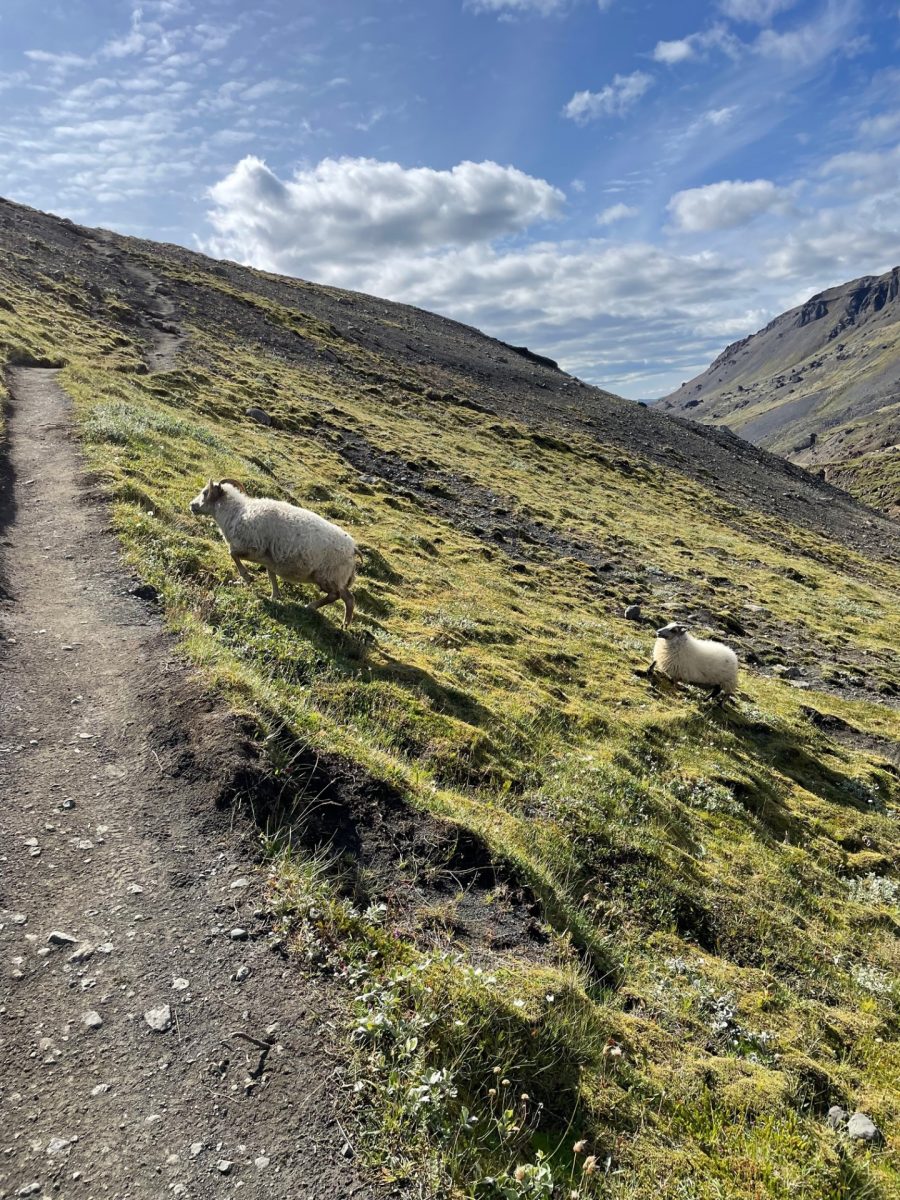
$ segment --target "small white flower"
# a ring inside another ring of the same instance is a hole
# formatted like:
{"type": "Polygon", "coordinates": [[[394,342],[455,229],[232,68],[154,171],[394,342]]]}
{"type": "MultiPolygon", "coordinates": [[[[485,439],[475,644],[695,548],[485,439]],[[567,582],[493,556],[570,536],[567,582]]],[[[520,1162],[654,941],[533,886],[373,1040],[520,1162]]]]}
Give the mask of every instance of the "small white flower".
{"type": "Polygon", "coordinates": [[[521,999],[516,999],[513,1003],[515,1007],[520,1008],[525,1008],[525,1002],[521,999]]]}

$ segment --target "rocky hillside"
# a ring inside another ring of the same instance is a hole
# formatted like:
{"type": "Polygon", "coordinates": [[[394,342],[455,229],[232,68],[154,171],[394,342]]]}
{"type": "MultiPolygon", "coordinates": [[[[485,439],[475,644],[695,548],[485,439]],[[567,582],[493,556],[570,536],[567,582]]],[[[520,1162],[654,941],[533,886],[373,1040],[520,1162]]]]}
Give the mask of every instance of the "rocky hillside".
{"type": "Polygon", "coordinates": [[[589,388],[538,356],[418,309],[217,262],[178,247],[136,241],[0,202],[0,363],[58,365],[94,488],[133,563],[201,672],[243,715],[259,762],[235,789],[259,822],[270,915],[291,957],[285,969],[318,972],[344,1000],[347,1054],[358,1082],[347,1098],[348,1144],[393,1192],[500,1200],[599,1196],[894,1197],[900,1187],[900,907],[900,673],[900,528],[821,480],[722,429],[697,425],[589,388]],[[272,603],[262,580],[242,586],[210,521],[189,515],[188,502],[211,474],[312,507],[351,530],[360,547],[357,621],[344,633],[331,609],[309,612],[303,587],[272,603]],[[655,627],[675,618],[732,643],[744,662],[739,700],[724,709],[706,707],[696,690],[645,677],[655,627]],[[832,1107],[869,1115],[887,1141],[858,1140],[832,1107]]]}
{"type": "Polygon", "coordinates": [[[826,291],[782,315],[754,335],[728,346],[707,370],[658,403],[663,411],[685,415],[695,420],[729,427],[741,436],[818,473],[892,515],[900,515],[900,266],[879,277],[864,277],[826,291]]]}

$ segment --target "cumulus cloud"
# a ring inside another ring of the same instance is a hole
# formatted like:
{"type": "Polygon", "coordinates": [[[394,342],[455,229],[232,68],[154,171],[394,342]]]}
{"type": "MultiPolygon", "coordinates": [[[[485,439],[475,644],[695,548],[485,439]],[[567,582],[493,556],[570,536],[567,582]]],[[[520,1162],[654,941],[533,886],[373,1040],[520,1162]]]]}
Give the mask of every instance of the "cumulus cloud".
{"type": "Polygon", "coordinates": [[[784,211],[789,201],[788,193],[768,180],[760,179],[752,181],[724,181],[679,192],[672,196],[667,206],[677,229],[686,232],[706,232],[733,228],[747,223],[759,216],[774,209],[784,211]]]}
{"type": "Polygon", "coordinates": [[[645,72],[636,71],[626,76],[617,74],[611,83],[598,92],[584,91],[576,92],[563,109],[563,115],[579,124],[583,124],[605,116],[623,116],[633,107],[647,91],[653,83],[653,77],[645,72]]]}
{"type": "Polygon", "coordinates": [[[669,65],[673,65],[694,58],[696,54],[694,42],[689,38],[667,41],[659,41],[655,46],[652,57],[656,61],[669,65]]]}
{"type": "Polygon", "coordinates": [[[598,224],[604,226],[612,224],[622,220],[636,216],[639,212],[638,208],[621,203],[617,203],[604,209],[596,218],[598,224]]]}
{"type": "Polygon", "coordinates": [[[274,263],[288,255],[299,265],[311,266],[333,258],[353,260],[380,259],[386,251],[430,251],[448,246],[481,243],[521,231],[536,222],[558,216],[566,199],[560,190],[519,170],[489,162],[463,162],[449,170],[403,167],[396,163],[363,158],[325,159],[312,168],[298,170],[290,180],[282,181],[261,159],[249,155],[210,190],[214,206],[210,218],[217,233],[216,247],[223,255],[274,263]]]}
{"type": "Polygon", "coordinates": [[[762,25],[770,22],[775,15],[792,7],[796,4],[798,0],[720,0],[720,9],[728,16],[735,20],[762,25]]]}

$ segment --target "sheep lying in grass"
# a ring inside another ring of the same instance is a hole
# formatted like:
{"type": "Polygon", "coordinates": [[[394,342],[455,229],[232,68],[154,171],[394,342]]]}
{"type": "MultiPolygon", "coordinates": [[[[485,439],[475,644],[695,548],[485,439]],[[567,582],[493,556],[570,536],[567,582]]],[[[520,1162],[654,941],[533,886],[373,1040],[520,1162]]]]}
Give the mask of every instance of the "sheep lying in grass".
{"type": "Polygon", "coordinates": [[[650,676],[658,669],[672,680],[712,687],[707,699],[734,693],[737,687],[738,660],[734,650],[719,642],[694,638],[682,624],[671,623],[657,631],[652,660],[648,672],[650,676]]]}
{"type": "Polygon", "coordinates": [[[313,582],[326,593],[310,606],[315,610],[340,598],[345,606],[345,627],[351,622],[355,605],[351,588],[356,572],[356,543],[347,532],[315,513],[291,504],[267,498],[249,498],[241,484],[227,478],[216,482],[210,479],[207,485],[190,503],[190,511],[196,515],[211,515],[218,525],[240,576],[249,585],[253,579],[244,566],[244,560],[261,564],[266,568],[272,588],[272,600],[279,600],[278,576],[297,583],[313,582]]]}

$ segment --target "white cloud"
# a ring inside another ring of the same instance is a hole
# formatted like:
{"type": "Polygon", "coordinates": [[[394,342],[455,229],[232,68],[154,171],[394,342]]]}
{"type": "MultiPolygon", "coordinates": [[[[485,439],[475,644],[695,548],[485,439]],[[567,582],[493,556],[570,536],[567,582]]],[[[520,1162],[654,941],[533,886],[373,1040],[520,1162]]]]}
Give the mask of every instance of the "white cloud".
{"type": "MultiPolygon", "coordinates": [[[[703,335],[706,321],[722,321],[736,297],[745,293],[752,277],[710,253],[676,254],[646,242],[614,244],[604,239],[531,243],[524,247],[508,247],[499,242],[461,244],[429,250],[430,237],[417,237],[389,248],[372,244],[366,226],[348,230],[331,218],[329,197],[322,195],[323,217],[308,211],[303,222],[291,217],[286,229],[280,224],[285,198],[277,180],[272,193],[259,196],[255,209],[202,245],[205,251],[259,266],[418,305],[477,325],[494,335],[529,344],[560,359],[566,368],[641,396],[661,394],[705,365],[722,344],[703,335]]],[[[220,230],[221,210],[211,215],[220,230]]]]}
{"type": "Polygon", "coordinates": [[[896,169],[893,182],[888,181],[886,191],[866,196],[856,203],[818,212],[797,224],[763,256],[759,269],[777,283],[784,281],[792,285],[795,294],[807,295],[864,274],[880,274],[896,265],[898,260],[897,248],[900,243],[900,222],[884,202],[896,194],[896,169]]]}
{"type": "Polygon", "coordinates": [[[719,49],[735,59],[745,47],[723,24],[717,24],[706,30],[672,41],[661,41],[657,43],[652,54],[655,61],[670,65],[675,65],[701,56],[710,49],[719,49]]]}
{"type": "Polygon", "coordinates": [[[71,52],[54,53],[36,49],[24,51],[26,58],[41,65],[48,73],[52,82],[60,82],[70,71],[91,65],[91,59],[71,52]]]}
{"type": "Polygon", "coordinates": [[[570,7],[570,0],[466,0],[465,7],[475,12],[534,14],[545,16],[562,12],[570,7]]]}
{"type": "Polygon", "coordinates": [[[690,37],[678,40],[666,41],[659,41],[655,46],[652,57],[656,61],[669,65],[673,65],[696,57],[695,45],[690,37]]]}
{"type": "Polygon", "coordinates": [[[639,211],[637,207],[629,206],[623,203],[617,203],[603,210],[596,218],[598,224],[603,226],[612,224],[638,215],[639,211]]]}
{"type": "Polygon", "coordinates": [[[584,91],[576,92],[563,109],[563,115],[581,125],[604,116],[622,116],[630,110],[646,92],[653,83],[653,77],[644,72],[636,71],[626,76],[617,74],[611,83],[598,92],[584,91]]]}
{"type": "MultiPolygon", "coordinates": [[[[496,13],[502,16],[535,14],[541,16],[559,15],[569,11],[580,0],[464,0],[463,8],[478,13],[496,13]]],[[[596,0],[596,6],[602,12],[611,8],[615,0],[596,0]]]]}
{"type": "Polygon", "coordinates": [[[753,46],[761,56],[777,59],[797,70],[815,66],[837,52],[853,55],[862,47],[860,41],[852,36],[858,13],[857,0],[829,0],[821,14],[807,23],[781,33],[771,29],[762,30],[753,46]]]}
{"type": "Polygon", "coordinates": [[[883,151],[852,151],[833,156],[822,165],[819,172],[822,177],[834,180],[838,194],[860,194],[874,197],[900,189],[900,144],[883,151]]]}
{"type": "Polygon", "coordinates": [[[519,232],[536,222],[559,215],[565,198],[561,191],[516,169],[491,162],[462,162],[448,171],[403,167],[396,163],[363,158],[325,159],[312,168],[298,170],[289,181],[282,181],[258,158],[248,156],[210,190],[214,206],[209,218],[216,231],[215,250],[222,255],[275,264],[287,258],[307,268],[336,259],[350,262],[381,261],[387,251],[429,252],[449,246],[466,246],[519,232]]]}
{"type": "Polygon", "coordinates": [[[887,112],[862,120],[859,126],[860,135],[872,141],[880,141],[890,139],[900,133],[900,109],[893,111],[887,112]]]}
{"type": "MultiPolygon", "coordinates": [[[[9,192],[36,206],[76,215],[119,228],[145,219],[144,234],[159,228],[159,210],[186,203],[203,188],[186,186],[186,177],[213,178],[222,173],[222,147],[238,145],[238,137],[264,151],[280,140],[280,101],[285,92],[301,88],[299,67],[288,81],[251,73],[252,61],[233,59],[227,74],[233,89],[229,108],[216,106],[217,90],[209,78],[214,53],[226,45],[240,25],[195,24],[180,0],[148,0],[134,5],[126,25],[106,24],[99,32],[94,46],[80,53],[34,49],[25,53],[26,70],[15,77],[28,88],[14,112],[6,111],[0,132],[0,174],[9,192]],[[252,118],[253,134],[241,133],[252,118]],[[258,114],[261,104],[271,111],[258,114]]],[[[290,128],[294,146],[304,125],[296,118],[290,128]]]]}
{"type": "Polygon", "coordinates": [[[12,88],[17,87],[27,82],[28,78],[28,73],[24,71],[16,71],[14,72],[0,72],[0,91],[12,88]]]}
{"type": "Polygon", "coordinates": [[[115,59],[132,56],[141,53],[146,43],[145,36],[137,27],[133,27],[129,33],[121,37],[109,40],[102,48],[100,52],[103,57],[115,59]]]}
{"type": "Polygon", "coordinates": [[[789,201],[788,193],[768,180],[759,179],[754,181],[724,181],[679,192],[672,196],[667,207],[673,217],[676,228],[685,232],[706,232],[733,228],[745,224],[759,216],[774,209],[784,211],[789,201]]]}
{"type": "Polygon", "coordinates": [[[796,4],[798,0],[720,0],[720,9],[728,16],[736,20],[762,25],[770,22],[775,15],[792,7],[796,4]]]}

